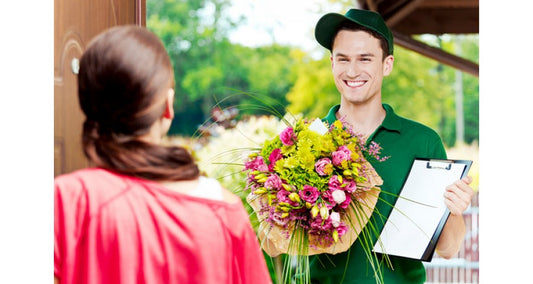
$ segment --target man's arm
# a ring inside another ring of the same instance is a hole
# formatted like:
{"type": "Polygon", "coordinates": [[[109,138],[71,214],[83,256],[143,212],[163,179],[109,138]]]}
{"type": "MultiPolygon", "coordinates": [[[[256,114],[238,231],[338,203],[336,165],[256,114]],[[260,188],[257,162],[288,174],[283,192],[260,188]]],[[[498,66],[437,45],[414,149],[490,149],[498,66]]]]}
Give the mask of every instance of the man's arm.
{"type": "Polygon", "coordinates": [[[437,253],[442,257],[448,259],[454,256],[459,251],[465,235],[466,231],[464,220],[462,214],[470,205],[474,192],[472,188],[468,185],[472,182],[472,177],[468,176],[448,186],[444,195],[445,203],[450,211],[450,215],[445,225],[436,247],[437,253]]]}

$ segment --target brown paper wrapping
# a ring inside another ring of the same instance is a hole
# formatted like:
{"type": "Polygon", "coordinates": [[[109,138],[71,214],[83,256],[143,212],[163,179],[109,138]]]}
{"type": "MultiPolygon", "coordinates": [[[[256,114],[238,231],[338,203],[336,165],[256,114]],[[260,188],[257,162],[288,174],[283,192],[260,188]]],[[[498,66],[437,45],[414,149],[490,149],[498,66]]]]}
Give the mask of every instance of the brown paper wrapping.
{"type": "MultiPolygon", "coordinates": [[[[376,204],[380,190],[379,185],[382,185],[383,181],[368,162],[364,162],[369,180],[366,183],[357,185],[372,189],[365,191],[359,191],[357,197],[361,197],[362,201],[352,200],[360,204],[359,206],[351,206],[347,208],[346,214],[341,214],[341,221],[348,225],[348,230],[344,235],[340,237],[338,242],[327,247],[313,246],[309,246],[305,255],[312,255],[324,253],[335,254],[347,251],[355,241],[359,234],[366,224],[372,213],[376,204]]],[[[266,217],[259,213],[261,208],[261,202],[266,203],[267,201],[265,195],[261,196],[250,193],[246,199],[256,213],[260,222],[258,230],[258,235],[263,249],[269,255],[274,257],[280,254],[299,255],[304,254],[293,244],[289,249],[290,238],[294,232],[294,223],[289,223],[287,228],[270,224],[263,219],[266,217]]]]}

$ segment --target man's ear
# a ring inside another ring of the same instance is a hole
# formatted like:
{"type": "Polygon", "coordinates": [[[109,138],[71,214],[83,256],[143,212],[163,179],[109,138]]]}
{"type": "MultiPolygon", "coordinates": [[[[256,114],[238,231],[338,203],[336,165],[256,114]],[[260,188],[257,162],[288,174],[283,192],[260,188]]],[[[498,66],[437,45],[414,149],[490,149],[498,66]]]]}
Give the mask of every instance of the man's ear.
{"type": "Polygon", "coordinates": [[[393,68],[394,59],[393,55],[388,55],[383,62],[383,75],[386,76],[387,76],[392,72],[393,68]]]}
{"type": "Polygon", "coordinates": [[[174,110],[173,106],[174,96],[174,90],[173,88],[169,88],[167,95],[166,102],[165,110],[162,117],[172,120],[174,116],[174,110]]]}

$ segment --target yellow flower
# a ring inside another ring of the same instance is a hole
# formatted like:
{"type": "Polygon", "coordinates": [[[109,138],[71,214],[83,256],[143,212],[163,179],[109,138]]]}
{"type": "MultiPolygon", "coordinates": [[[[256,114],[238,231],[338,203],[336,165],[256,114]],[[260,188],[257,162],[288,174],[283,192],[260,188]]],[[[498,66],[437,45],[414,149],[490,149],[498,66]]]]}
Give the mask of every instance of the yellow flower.
{"type": "Polygon", "coordinates": [[[253,177],[257,180],[259,180],[267,177],[266,176],[264,173],[259,173],[261,174],[255,174],[255,177],[253,177]]]}
{"type": "Polygon", "coordinates": [[[266,189],[264,188],[260,188],[256,190],[255,189],[254,194],[258,195],[266,193],[266,189]]]}
{"type": "Polygon", "coordinates": [[[319,209],[317,205],[314,205],[311,210],[312,217],[314,218],[318,215],[319,211],[319,209]]]}
{"type": "Polygon", "coordinates": [[[293,157],[288,157],[290,158],[285,159],[284,167],[289,168],[295,168],[297,165],[298,167],[299,161],[293,157]]]}
{"type": "Polygon", "coordinates": [[[325,206],[324,206],[320,208],[320,214],[323,220],[326,220],[329,216],[329,211],[327,207],[325,206]]]}
{"type": "Polygon", "coordinates": [[[334,238],[335,243],[337,243],[339,239],[339,235],[337,230],[334,230],[332,234],[333,240],[334,238]]]}
{"type": "Polygon", "coordinates": [[[329,175],[333,173],[333,168],[334,170],[333,164],[329,163],[331,164],[328,164],[324,167],[323,172],[327,175],[329,175]]]}
{"type": "Polygon", "coordinates": [[[301,201],[300,197],[299,197],[298,193],[294,192],[293,192],[288,195],[290,196],[288,196],[290,200],[296,202],[300,203],[301,201]]]}
{"type": "Polygon", "coordinates": [[[261,183],[265,183],[266,182],[268,178],[266,177],[261,178],[257,179],[257,182],[261,183]]]}
{"type": "Polygon", "coordinates": [[[333,124],[334,127],[338,129],[342,129],[343,127],[342,122],[340,120],[336,120],[333,124]]]}
{"type": "Polygon", "coordinates": [[[292,209],[291,208],[283,206],[279,206],[278,208],[282,211],[284,212],[288,212],[292,209]]]}
{"type": "Polygon", "coordinates": [[[287,191],[293,191],[293,189],[290,185],[286,184],[282,184],[282,187],[287,191]]]}

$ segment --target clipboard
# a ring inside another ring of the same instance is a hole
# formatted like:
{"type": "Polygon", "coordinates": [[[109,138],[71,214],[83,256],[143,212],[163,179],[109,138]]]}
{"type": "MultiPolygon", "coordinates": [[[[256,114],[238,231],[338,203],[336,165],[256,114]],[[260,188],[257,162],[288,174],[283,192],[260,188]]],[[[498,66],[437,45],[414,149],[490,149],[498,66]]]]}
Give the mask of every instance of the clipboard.
{"type": "Polygon", "coordinates": [[[416,158],[412,164],[407,178],[392,211],[389,216],[377,241],[374,246],[373,251],[378,253],[397,256],[429,262],[432,258],[439,238],[450,213],[444,202],[443,195],[447,186],[467,175],[472,164],[472,160],[444,160],[416,158]]]}

